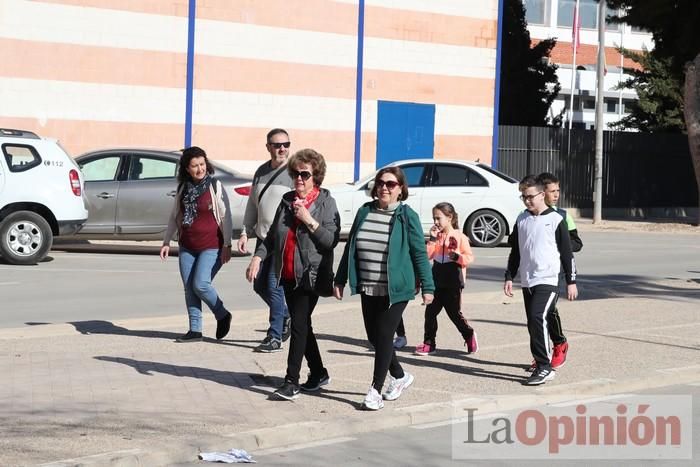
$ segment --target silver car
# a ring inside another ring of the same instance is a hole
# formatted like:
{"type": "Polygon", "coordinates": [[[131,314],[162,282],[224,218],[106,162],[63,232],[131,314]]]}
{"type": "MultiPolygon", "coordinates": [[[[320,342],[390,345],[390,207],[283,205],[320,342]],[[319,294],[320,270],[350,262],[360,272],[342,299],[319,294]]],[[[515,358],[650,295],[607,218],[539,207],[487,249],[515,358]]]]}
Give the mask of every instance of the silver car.
{"type": "MultiPolygon", "coordinates": [[[[164,151],[133,149],[109,149],[90,152],[75,158],[85,178],[84,197],[88,212],[88,220],[77,234],[76,238],[95,239],[150,240],[162,239],[166,229],[177,187],[176,175],[181,153],[164,151]]],[[[234,234],[240,231],[252,180],[252,176],[244,175],[213,162],[215,169],[215,176],[226,189],[230,202],[234,234]]]]}

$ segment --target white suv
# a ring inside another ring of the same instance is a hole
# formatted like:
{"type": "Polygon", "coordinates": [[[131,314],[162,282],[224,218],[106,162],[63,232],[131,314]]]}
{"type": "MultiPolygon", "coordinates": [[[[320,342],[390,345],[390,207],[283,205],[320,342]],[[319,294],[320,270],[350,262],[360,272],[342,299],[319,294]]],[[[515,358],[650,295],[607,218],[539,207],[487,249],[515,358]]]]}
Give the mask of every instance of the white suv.
{"type": "Polygon", "coordinates": [[[86,220],[88,215],[83,198],[83,179],[79,168],[55,140],[42,138],[31,132],[0,128],[0,206],[0,257],[12,264],[35,264],[45,258],[53,243],[53,236],[73,234],[78,231],[86,220]]]}

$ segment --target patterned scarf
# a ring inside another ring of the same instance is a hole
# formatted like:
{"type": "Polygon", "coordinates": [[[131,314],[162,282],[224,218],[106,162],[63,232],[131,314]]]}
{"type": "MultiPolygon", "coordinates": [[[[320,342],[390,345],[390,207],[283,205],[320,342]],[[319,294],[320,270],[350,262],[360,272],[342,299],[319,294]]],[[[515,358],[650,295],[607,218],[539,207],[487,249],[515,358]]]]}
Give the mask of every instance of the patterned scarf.
{"type": "Polygon", "coordinates": [[[212,179],[208,173],[199,183],[195,184],[191,181],[186,182],[182,199],[183,206],[184,208],[182,224],[188,227],[192,225],[197,216],[197,203],[198,199],[209,187],[212,179]]]}

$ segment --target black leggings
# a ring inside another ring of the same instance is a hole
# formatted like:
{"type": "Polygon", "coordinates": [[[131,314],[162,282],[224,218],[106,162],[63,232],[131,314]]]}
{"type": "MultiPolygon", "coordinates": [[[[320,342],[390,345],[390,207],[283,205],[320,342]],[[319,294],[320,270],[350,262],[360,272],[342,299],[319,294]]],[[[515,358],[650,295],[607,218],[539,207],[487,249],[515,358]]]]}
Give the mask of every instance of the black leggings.
{"type": "Polygon", "coordinates": [[[313,331],[311,316],[319,297],[312,292],[308,292],[300,288],[294,288],[294,283],[284,283],[285,296],[291,319],[291,337],[289,343],[289,350],[287,362],[287,370],[285,380],[298,386],[302,361],[305,356],[312,375],[316,376],[324,374],[324,368],[317,341],[313,331]]]}
{"type": "Polygon", "coordinates": [[[438,328],[437,316],[444,307],[448,316],[462,336],[465,342],[473,335],[474,330],[468,323],[461,311],[461,288],[437,288],[434,295],[434,299],[432,303],[426,307],[425,312],[424,337],[424,342],[434,345],[438,328]]]}
{"type": "Polygon", "coordinates": [[[393,338],[403,312],[407,305],[407,301],[399,302],[389,306],[389,296],[369,296],[362,293],[361,298],[362,312],[367,336],[375,350],[374,369],[372,385],[380,394],[388,371],[394,379],[404,377],[404,371],[398,361],[393,346],[393,338]]]}
{"type": "Polygon", "coordinates": [[[396,331],[396,335],[402,337],[406,337],[406,333],[404,323],[402,318],[401,318],[396,331]]]}

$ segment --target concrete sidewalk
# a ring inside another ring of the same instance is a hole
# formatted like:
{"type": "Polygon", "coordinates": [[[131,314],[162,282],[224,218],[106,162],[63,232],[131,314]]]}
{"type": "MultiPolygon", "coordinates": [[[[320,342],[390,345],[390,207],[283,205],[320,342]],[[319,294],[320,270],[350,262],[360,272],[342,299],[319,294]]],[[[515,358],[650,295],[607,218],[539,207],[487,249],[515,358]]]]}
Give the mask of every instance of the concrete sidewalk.
{"type": "MultiPolygon", "coordinates": [[[[410,345],[399,354],[403,367],[417,376],[414,384],[396,401],[386,403],[383,411],[367,412],[359,409],[371,380],[373,355],[368,349],[358,305],[323,298],[314,314],[314,326],[332,382],[317,394],[303,395],[295,402],[271,400],[267,396],[283,381],[287,353],[263,354],[252,352],[266,330],[266,310],[235,311],[231,333],[222,341],[180,344],[173,340],[186,330],[187,316],[108,322],[99,320],[99,305],[95,310],[95,321],[0,330],[0,465],[164,465],[195,461],[199,451],[225,451],[233,447],[245,449],[254,455],[257,450],[348,435],[383,428],[450,420],[454,401],[468,400],[481,412],[541,404],[588,395],[602,395],[700,380],[700,321],[700,284],[677,283],[663,286],[668,296],[653,298],[616,297],[610,290],[606,298],[560,303],[562,319],[570,345],[569,359],[554,381],[537,388],[521,386],[531,359],[521,298],[507,299],[500,292],[464,295],[466,316],[478,332],[481,348],[478,354],[466,356],[461,338],[443,312],[439,317],[438,354],[427,357],[412,355],[413,346],[422,340],[423,310],[418,301],[411,302],[404,316],[410,345]]],[[[213,336],[215,324],[212,314],[205,317],[205,335],[213,336]]]]}

